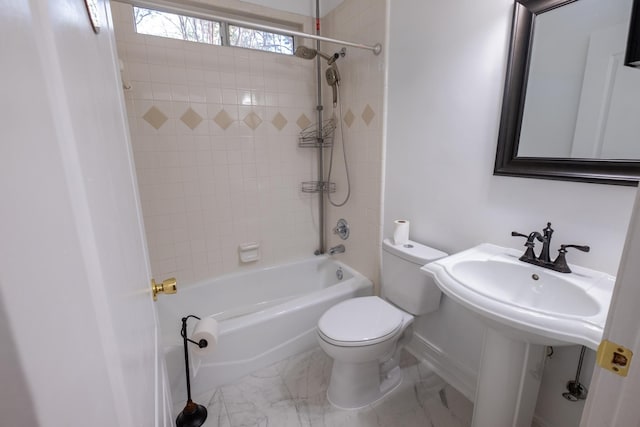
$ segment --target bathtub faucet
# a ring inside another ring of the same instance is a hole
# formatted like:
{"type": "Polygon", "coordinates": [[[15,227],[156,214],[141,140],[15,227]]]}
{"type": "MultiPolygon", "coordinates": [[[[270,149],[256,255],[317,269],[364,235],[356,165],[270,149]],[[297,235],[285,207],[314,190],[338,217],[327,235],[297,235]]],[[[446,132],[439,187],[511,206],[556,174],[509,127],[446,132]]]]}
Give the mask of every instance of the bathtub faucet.
{"type": "Polygon", "coordinates": [[[343,244],[339,244],[341,245],[338,245],[329,249],[328,252],[329,255],[334,255],[338,253],[344,253],[345,251],[345,247],[343,244]]]}

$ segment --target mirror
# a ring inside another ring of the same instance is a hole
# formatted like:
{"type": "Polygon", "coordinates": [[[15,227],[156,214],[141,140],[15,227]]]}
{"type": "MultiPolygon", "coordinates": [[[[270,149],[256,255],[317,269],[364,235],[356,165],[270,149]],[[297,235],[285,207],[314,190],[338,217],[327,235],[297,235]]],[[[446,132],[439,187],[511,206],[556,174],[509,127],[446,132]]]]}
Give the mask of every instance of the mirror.
{"type": "Polygon", "coordinates": [[[515,0],[513,24],[494,174],[503,175],[624,185],[637,185],[640,171],[640,71],[623,65],[632,0],[515,0]]]}

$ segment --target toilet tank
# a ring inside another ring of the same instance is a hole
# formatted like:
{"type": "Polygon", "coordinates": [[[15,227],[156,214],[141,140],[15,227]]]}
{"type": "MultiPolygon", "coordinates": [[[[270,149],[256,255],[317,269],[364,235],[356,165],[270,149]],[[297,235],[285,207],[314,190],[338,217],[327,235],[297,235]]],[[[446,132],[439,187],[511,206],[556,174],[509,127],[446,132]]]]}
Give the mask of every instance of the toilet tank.
{"type": "Polygon", "coordinates": [[[429,277],[420,271],[420,267],[428,263],[444,257],[448,254],[416,242],[410,241],[404,245],[394,245],[391,239],[384,239],[382,247],[382,295],[395,305],[414,315],[422,315],[437,310],[441,296],[441,292],[436,283],[429,277]]]}

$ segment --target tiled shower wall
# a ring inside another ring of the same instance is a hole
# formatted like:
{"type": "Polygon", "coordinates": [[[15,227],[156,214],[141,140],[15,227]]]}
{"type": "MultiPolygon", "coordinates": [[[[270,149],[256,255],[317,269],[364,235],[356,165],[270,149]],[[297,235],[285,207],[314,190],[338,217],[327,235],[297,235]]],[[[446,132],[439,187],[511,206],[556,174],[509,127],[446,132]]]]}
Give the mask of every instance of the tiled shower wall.
{"type": "MultiPolygon", "coordinates": [[[[344,243],[347,251],[340,256],[344,261],[379,284],[380,256],[382,230],[381,226],[383,133],[384,99],[386,15],[387,0],[346,0],[323,19],[323,35],[339,39],[354,41],[367,45],[382,44],[383,53],[376,56],[371,51],[352,48],[347,48],[346,56],[337,61],[341,77],[340,94],[341,101],[335,111],[342,111],[342,125],[351,181],[351,197],[344,207],[327,206],[327,228],[332,229],[339,218],[346,218],[351,225],[351,235],[345,243],[332,233],[328,233],[328,246],[344,243]]],[[[342,153],[342,135],[337,131],[332,179],[337,185],[337,191],[331,198],[338,203],[343,201],[346,194],[346,181],[342,153]]],[[[325,85],[325,112],[332,110],[331,93],[325,85]]],[[[323,44],[323,50],[331,54],[342,46],[323,44]]],[[[327,166],[329,149],[327,153],[327,166]]]]}
{"type": "MultiPolygon", "coordinates": [[[[296,147],[299,131],[315,121],[316,95],[313,62],[293,57],[244,49],[206,45],[134,33],[132,6],[112,2],[118,52],[123,64],[124,89],[152,269],[157,280],[174,275],[183,285],[243,268],[277,263],[311,255],[318,246],[317,196],[300,192],[300,182],[316,179],[316,150],[296,147]],[[261,261],[243,265],[239,261],[238,246],[250,242],[260,243],[261,261]]],[[[292,20],[291,14],[273,12],[271,17],[292,20]]],[[[310,18],[292,17],[300,22],[310,18]]]]}
{"type": "MultiPolygon", "coordinates": [[[[300,130],[315,122],[316,89],[315,62],[292,57],[243,49],[206,45],[134,33],[131,6],[112,2],[118,52],[124,66],[125,94],[153,275],[158,279],[173,275],[184,285],[244,268],[275,264],[312,255],[318,244],[317,196],[300,192],[300,182],[316,180],[317,150],[297,147],[300,130]],[[239,261],[238,246],[250,242],[260,242],[261,261],[243,265],[239,261]]],[[[340,94],[342,111],[332,109],[330,88],[323,82],[326,119],[333,113],[341,117],[352,183],[351,199],[344,208],[327,207],[327,227],[330,231],[339,217],[347,218],[353,230],[345,254],[337,256],[377,282],[379,269],[384,55],[375,56],[370,52],[348,47],[347,55],[338,62],[342,79],[340,94]]],[[[347,0],[323,19],[322,35],[367,43],[384,42],[386,1],[347,0]]],[[[342,201],[346,187],[341,149],[342,137],[338,127],[332,181],[336,182],[338,190],[333,199],[342,201]]],[[[311,31],[312,18],[261,8],[249,12],[303,24],[307,33],[311,31]]],[[[221,6],[247,11],[248,4],[225,0],[221,6]]],[[[323,51],[333,52],[341,46],[323,45],[323,51]]],[[[329,246],[340,242],[328,231],[329,246]]],[[[315,42],[303,41],[307,45],[315,47],[315,42]]]]}

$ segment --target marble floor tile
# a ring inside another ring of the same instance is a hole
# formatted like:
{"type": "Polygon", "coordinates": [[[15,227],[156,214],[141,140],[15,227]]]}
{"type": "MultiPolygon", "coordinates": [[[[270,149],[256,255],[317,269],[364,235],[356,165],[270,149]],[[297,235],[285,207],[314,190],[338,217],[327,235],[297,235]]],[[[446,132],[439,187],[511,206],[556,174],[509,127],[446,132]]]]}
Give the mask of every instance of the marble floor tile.
{"type": "MultiPolygon", "coordinates": [[[[326,396],[333,361],[319,348],[307,352],[294,356],[251,374],[235,382],[198,396],[198,402],[208,407],[208,419],[203,427],[264,427],[269,426],[288,427],[467,427],[471,425],[472,404],[458,392],[433,373],[429,367],[406,352],[401,356],[400,365],[404,372],[404,380],[392,393],[379,402],[356,411],[340,410],[334,407],[327,401],[326,396]]],[[[184,402],[177,406],[176,414],[183,408],[184,402]]]]}
{"type": "Polygon", "coordinates": [[[290,357],[276,366],[281,375],[289,392],[294,399],[308,399],[321,395],[323,398],[329,384],[329,380],[332,368],[332,360],[320,349],[290,357]]]}
{"type": "Polygon", "coordinates": [[[207,407],[208,415],[207,419],[203,427],[231,427],[231,423],[223,400],[222,394],[220,390],[216,390],[214,394],[209,402],[207,407]]]}
{"type": "Polygon", "coordinates": [[[468,400],[464,395],[454,388],[447,384],[443,391],[445,393],[448,404],[448,407],[454,416],[460,421],[462,426],[466,426],[471,425],[473,412],[473,403],[468,400]]]}
{"type": "Polygon", "coordinates": [[[272,366],[253,373],[232,384],[224,386],[219,389],[222,395],[229,419],[232,427],[257,426],[270,426],[296,427],[300,425],[295,404],[292,397],[276,367],[272,366]]]}

